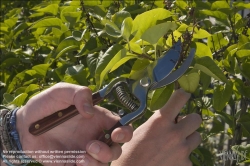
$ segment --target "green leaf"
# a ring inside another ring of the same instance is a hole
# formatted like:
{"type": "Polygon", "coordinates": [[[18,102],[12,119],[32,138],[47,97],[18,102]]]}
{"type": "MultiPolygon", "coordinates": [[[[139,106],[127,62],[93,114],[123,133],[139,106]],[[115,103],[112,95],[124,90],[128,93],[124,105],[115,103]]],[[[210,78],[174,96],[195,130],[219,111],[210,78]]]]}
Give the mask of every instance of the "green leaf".
{"type": "Polygon", "coordinates": [[[244,49],[242,49],[238,51],[237,50],[236,54],[238,58],[242,58],[249,57],[250,55],[250,50],[244,49]]]}
{"type": "Polygon", "coordinates": [[[36,84],[30,84],[25,90],[24,92],[28,94],[29,98],[30,98],[39,92],[40,92],[40,86],[36,84]]]}
{"type": "Polygon", "coordinates": [[[229,3],[228,5],[227,1],[218,1],[214,2],[211,6],[211,9],[214,10],[215,10],[223,8],[230,8],[229,3]]]}
{"type": "Polygon", "coordinates": [[[128,55],[126,56],[118,61],[118,62],[114,64],[115,65],[111,68],[110,72],[114,71],[115,70],[128,61],[132,59],[137,58],[137,56],[135,55],[128,55]]]}
{"type": "Polygon", "coordinates": [[[220,50],[222,47],[227,45],[228,44],[228,40],[223,36],[222,32],[218,32],[220,33],[213,34],[212,36],[208,37],[208,45],[212,51],[213,52],[217,51],[215,50],[220,50]]]}
{"type": "Polygon", "coordinates": [[[139,15],[137,15],[133,22],[132,34],[135,33],[136,33],[135,37],[133,39],[134,42],[140,39],[141,35],[148,29],[153,26],[156,25],[157,21],[166,19],[167,18],[172,16],[172,13],[169,11],[162,8],[157,8],[159,9],[154,9],[143,13],[139,15]]]}
{"type": "Polygon", "coordinates": [[[203,91],[205,92],[206,89],[207,91],[207,89],[211,83],[211,76],[208,75],[203,72],[201,72],[200,75],[200,79],[202,86],[203,91]]]}
{"type": "Polygon", "coordinates": [[[58,58],[64,54],[71,51],[78,50],[80,47],[80,42],[77,40],[72,36],[71,36],[69,37],[68,37],[61,42],[58,46],[54,54],[54,57],[57,58],[58,58]]]}
{"type": "MultiPolygon", "coordinates": [[[[110,70],[113,66],[114,64],[120,60],[123,55],[124,57],[124,50],[122,45],[116,44],[115,44],[107,50],[100,58],[99,56],[99,60],[96,69],[95,74],[95,78],[97,86],[98,87],[100,88],[104,79],[104,78],[106,75],[110,70]],[[123,49],[123,51],[119,51],[123,49]]],[[[126,52],[125,50],[125,54],[126,56],[126,52]]]]}
{"type": "Polygon", "coordinates": [[[47,71],[50,65],[51,64],[38,64],[40,65],[33,66],[32,69],[34,70],[39,74],[43,76],[46,76],[47,71]]]}
{"type": "Polygon", "coordinates": [[[233,6],[235,6],[237,8],[242,10],[243,9],[250,9],[250,3],[246,2],[241,2],[243,1],[235,2],[237,1],[233,2],[233,6]]]}
{"type": "Polygon", "coordinates": [[[170,97],[173,92],[174,88],[174,84],[171,84],[167,85],[168,86],[162,88],[156,89],[153,93],[150,104],[150,110],[152,111],[160,109],[163,105],[164,106],[170,97]]]}
{"type": "Polygon", "coordinates": [[[200,13],[210,16],[223,20],[225,19],[225,21],[228,17],[228,15],[223,12],[219,11],[204,10],[201,10],[200,13]]]}
{"type": "Polygon", "coordinates": [[[14,98],[11,94],[7,93],[5,93],[3,94],[3,98],[7,103],[11,103],[14,99],[14,98]]]}
{"type": "Polygon", "coordinates": [[[197,29],[193,35],[193,38],[200,39],[206,38],[212,35],[205,30],[200,28],[197,32],[197,29]]]}
{"type": "Polygon", "coordinates": [[[220,81],[226,82],[228,81],[225,75],[224,74],[216,64],[210,57],[206,56],[204,57],[198,58],[196,61],[196,63],[194,67],[195,69],[199,69],[200,70],[206,74],[220,81]]]}
{"type": "Polygon", "coordinates": [[[116,28],[113,26],[109,24],[106,24],[105,26],[105,30],[108,35],[115,37],[120,37],[121,36],[121,32],[116,26],[116,28]]]}
{"type": "Polygon", "coordinates": [[[47,6],[44,8],[36,10],[39,12],[49,13],[53,15],[57,15],[58,9],[58,4],[52,4],[47,6]]]}
{"type": "Polygon", "coordinates": [[[195,42],[196,46],[196,50],[195,55],[200,58],[200,57],[207,56],[208,56],[212,59],[213,59],[211,50],[210,49],[207,45],[204,44],[199,42],[195,42]]]}
{"type": "Polygon", "coordinates": [[[148,65],[149,67],[150,61],[146,59],[137,59],[133,65],[131,71],[129,75],[129,78],[137,80],[141,78],[143,78],[141,77],[147,73],[146,67],[147,68],[148,65]]]}
{"type": "Polygon", "coordinates": [[[237,153],[237,155],[241,156],[236,158],[238,158],[238,160],[237,162],[241,162],[246,161],[248,160],[249,163],[250,157],[250,144],[246,144],[248,145],[236,145],[232,146],[232,150],[237,153]]]}
{"type": "Polygon", "coordinates": [[[246,133],[246,137],[247,135],[249,138],[250,134],[250,114],[249,113],[245,113],[240,117],[241,118],[236,121],[241,124],[243,128],[246,133]]]}
{"type": "Polygon", "coordinates": [[[121,26],[121,33],[124,39],[128,41],[129,41],[129,37],[130,37],[133,25],[133,19],[131,17],[127,17],[123,22],[121,26]]]}
{"type": "Polygon", "coordinates": [[[95,75],[96,66],[98,62],[98,58],[99,54],[103,53],[101,51],[100,53],[88,54],[87,59],[86,57],[87,63],[87,65],[89,69],[91,76],[94,77],[95,75]]]}
{"type": "Polygon", "coordinates": [[[89,54],[99,51],[104,48],[106,48],[106,45],[103,45],[100,41],[100,39],[95,37],[91,37],[87,42],[80,52],[79,51],[78,56],[89,54]]]}
{"type": "Polygon", "coordinates": [[[169,30],[173,30],[172,31],[176,30],[177,26],[175,22],[165,22],[167,23],[162,23],[149,28],[150,29],[148,29],[142,34],[141,39],[142,39],[154,45],[155,44],[157,43],[159,39],[165,35],[169,30]]]}
{"type": "Polygon", "coordinates": [[[16,17],[12,18],[4,20],[4,24],[8,26],[9,28],[13,28],[16,24],[18,19],[19,18],[16,17]]]}
{"type": "Polygon", "coordinates": [[[228,82],[224,85],[219,85],[215,86],[213,99],[213,106],[215,110],[220,111],[223,109],[224,109],[228,102],[231,97],[233,88],[233,83],[229,81],[230,82],[228,82]]]}
{"type": "Polygon", "coordinates": [[[191,70],[190,72],[184,75],[180,78],[178,80],[179,85],[180,83],[181,88],[182,88],[186,91],[191,93],[195,92],[195,91],[197,88],[199,84],[200,78],[200,76],[198,72],[196,71],[198,70],[191,70]]]}
{"type": "Polygon", "coordinates": [[[89,75],[89,74],[88,70],[84,67],[84,65],[80,64],[82,65],[78,65],[69,67],[68,68],[65,73],[66,73],[64,77],[63,81],[74,84],[78,84],[84,86],[88,85],[88,81],[87,79],[89,75]]]}
{"type": "Polygon", "coordinates": [[[120,30],[121,27],[123,22],[126,18],[131,17],[130,13],[126,11],[120,11],[116,13],[115,13],[113,17],[112,16],[112,20],[120,30]]]}
{"type": "Polygon", "coordinates": [[[30,28],[31,29],[35,28],[48,27],[48,28],[53,27],[57,28],[63,31],[67,31],[69,29],[62,23],[61,19],[55,18],[44,18],[46,19],[42,19],[34,23],[30,28]]]}
{"type": "Polygon", "coordinates": [[[14,104],[19,107],[25,104],[25,101],[28,96],[28,94],[27,93],[23,93],[21,94],[16,97],[15,98],[11,103],[12,104],[14,104]]]}
{"type": "Polygon", "coordinates": [[[244,76],[249,80],[250,80],[250,71],[249,73],[250,69],[250,62],[246,62],[242,64],[242,68],[241,71],[244,76]]]}

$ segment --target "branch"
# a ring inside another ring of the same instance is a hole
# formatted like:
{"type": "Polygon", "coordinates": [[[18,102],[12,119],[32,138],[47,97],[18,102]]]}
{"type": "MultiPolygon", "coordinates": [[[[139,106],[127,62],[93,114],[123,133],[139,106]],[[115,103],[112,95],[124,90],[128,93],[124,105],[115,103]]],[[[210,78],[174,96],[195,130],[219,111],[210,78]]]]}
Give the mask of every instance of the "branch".
{"type": "Polygon", "coordinates": [[[146,54],[140,54],[135,52],[131,50],[130,52],[136,55],[141,58],[147,59],[152,61],[156,60],[155,59],[146,54]]]}

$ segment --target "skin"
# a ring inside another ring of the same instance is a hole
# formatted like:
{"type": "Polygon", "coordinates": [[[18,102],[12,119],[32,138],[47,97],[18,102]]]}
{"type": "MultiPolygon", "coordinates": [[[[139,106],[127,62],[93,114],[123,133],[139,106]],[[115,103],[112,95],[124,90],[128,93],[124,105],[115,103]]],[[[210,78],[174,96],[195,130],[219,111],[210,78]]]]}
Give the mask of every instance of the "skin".
{"type": "MultiPolygon", "coordinates": [[[[119,127],[113,131],[111,137],[115,143],[110,147],[96,139],[102,134],[102,130],[111,128],[118,120],[118,117],[113,115],[110,111],[98,106],[92,106],[92,93],[88,88],[76,85],[64,83],[59,83],[32,98],[28,103],[17,112],[17,129],[19,133],[23,149],[24,150],[60,150],[64,151],[69,150],[86,150],[87,153],[77,158],[77,165],[100,166],[107,166],[109,162],[114,161],[110,164],[113,166],[126,166],[130,165],[143,166],[163,166],[170,165],[187,166],[192,165],[189,159],[190,154],[201,142],[200,134],[195,131],[201,123],[201,118],[196,114],[191,114],[185,117],[179,118],[179,122],[175,124],[174,119],[191,95],[181,90],[177,90],[171,97],[167,104],[159,110],[157,110],[151,118],[133,132],[130,126],[119,127]],[[39,136],[34,136],[29,133],[28,128],[32,123],[57,111],[66,108],[74,103],[80,114],[49,131],[39,136]],[[117,143],[125,143],[122,147],[117,143]],[[98,145],[96,149],[94,145],[98,145]]],[[[64,165],[75,165],[71,163],[64,165]]]]}

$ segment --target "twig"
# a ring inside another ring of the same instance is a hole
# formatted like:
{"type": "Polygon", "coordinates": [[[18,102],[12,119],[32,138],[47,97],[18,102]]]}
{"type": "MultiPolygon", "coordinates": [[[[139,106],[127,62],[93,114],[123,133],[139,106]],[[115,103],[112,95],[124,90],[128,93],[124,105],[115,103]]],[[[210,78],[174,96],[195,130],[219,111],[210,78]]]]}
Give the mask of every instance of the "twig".
{"type": "Polygon", "coordinates": [[[135,52],[131,50],[130,52],[136,55],[141,58],[147,59],[152,61],[156,60],[155,59],[146,54],[140,54],[135,52]]]}

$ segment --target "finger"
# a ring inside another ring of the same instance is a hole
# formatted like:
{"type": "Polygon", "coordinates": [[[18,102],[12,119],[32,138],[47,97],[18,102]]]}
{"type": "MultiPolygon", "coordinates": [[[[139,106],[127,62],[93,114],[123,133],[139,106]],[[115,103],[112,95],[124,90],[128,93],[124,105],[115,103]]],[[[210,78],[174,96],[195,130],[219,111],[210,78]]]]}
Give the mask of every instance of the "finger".
{"type": "Polygon", "coordinates": [[[189,152],[191,153],[194,149],[198,147],[198,146],[201,142],[202,141],[201,136],[199,132],[196,131],[194,132],[186,138],[188,149],[189,147],[189,152]]]}
{"type": "Polygon", "coordinates": [[[198,129],[200,125],[202,122],[202,121],[199,115],[195,113],[191,113],[193,114],[190,114],[182,118],[182,119],[177,125],[177,126],[181,132],[184,138],[185,137],[186,137],[192,133],[197,129],[198,129]]]}
{"type": "Polygon", "coordinates": [[[91,141],[87,144],[86,149],[87,153],[95,159],[103,163],[107,163],[118,158],[121,154],[122,150],[120,145],[116,143],[113,143],[111,147],[110,147],[104,143],[99,141],[93,140],[95,141],[91,141]]]}
{"type": "Polygon", "coordinates": [[[27,107],[29,108],[27,115],[27,116],[32,117],[33,122],[34,121],[40,119],[49,115],[59,110],[65,109],[71,105],[76,105],[76,107],[83,116],[88,118],[93,116],[94,108],[93,110],[92,103],[92,94],[90,90],[86,87],[81,86],[72,84],[64,83],[59,83],[35,96],[27,103],[27,107]]]}
{"type": "Polygon", "coordinates": [[[185,104],[188,100],[190,96],[190,94],[181,89],[179,89],[174,92],[166,104],[160,109],[160,114],[161,112],[162,116],[166,117],[172,121],[177,116],[181,109],[185,104]]]}
{"type": "Polygon", "coordinates": [[[79,155],[79,156],[76,160],[76,165],[79,166],[108,166],[108,163],[104,164],[106,163],[102,163],[92,157],[88,154],[83,154],[85,155],[79,155]]]}
{"type": "Polygon", "coordinates": [[[128,142],[132,139],[133,133],[133,128],[130,126],[124,126],[117,128],[112,132],[111,137],[113,142],[119,143],[123,143],[128,142]]]}

